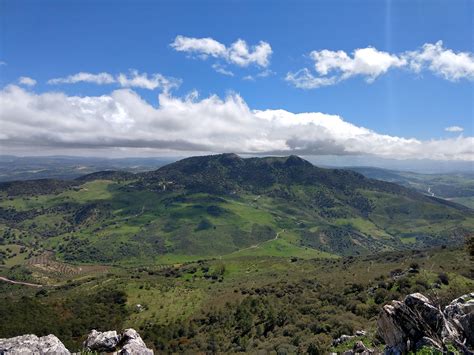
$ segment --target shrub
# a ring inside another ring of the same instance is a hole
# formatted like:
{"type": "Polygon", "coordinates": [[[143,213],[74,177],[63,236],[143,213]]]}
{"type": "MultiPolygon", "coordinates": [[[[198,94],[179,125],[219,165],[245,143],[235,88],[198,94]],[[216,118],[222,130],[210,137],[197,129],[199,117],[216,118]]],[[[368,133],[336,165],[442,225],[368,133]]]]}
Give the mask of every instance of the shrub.
{"type": "Polygon", "coordinates": [[[438,278],[438,279],[442,284],[447,285],[449,284],[449,278],[447,274],[445,273],[439,273],[438,278]]]}

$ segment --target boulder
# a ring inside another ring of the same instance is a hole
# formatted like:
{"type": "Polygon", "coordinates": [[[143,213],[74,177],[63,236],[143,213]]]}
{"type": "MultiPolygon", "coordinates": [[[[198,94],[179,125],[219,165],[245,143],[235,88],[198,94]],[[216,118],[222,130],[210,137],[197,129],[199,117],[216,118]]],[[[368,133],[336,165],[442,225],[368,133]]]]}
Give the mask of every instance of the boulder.
{"type": "Polygon", "coordinates": [[[362,341],[358,341],[354,344],[353,351],[353,352],[358,354],[363,353],[370,353],[369,349],[366,347],[362,341]]]}
{"type": "Polygon", "coordinates": [[[451,343],[462,351],[466,351],[467,347],[472,346],[472,339],[474,332],[473,322],[474,318],[474,294],[466,295],[455,300],[442,311],[433,305],[428,298],[418,292],[407,296],[403,301],[393,301],[389,304],[384,306],[377,321],[378,333],[384,340],[387,346],[386,353],[398,354],[417,350],[424,346],[430,347],[440,351],[445,351],[447,343],[451,343]]]}
{"type": "Polygon", "coordinates": [[[474,347],[474,292],[462,296],[452,301],[449,305],[445,307],[444,312],[445,316],[453,326],[453,331],[457,332],[462,341],[465,339],[467,346],[474,347]]]}
{"type": "Polygon", "coordinates": [[[41,337],[31,334],[24,335],[5,339],[0,339],[0,354],[37,354],[41,355],[45,354],[64,355],[69,355],[70,353],[56,336],[50,335],[41,337]]]}
{"type": "Polygon", "coordinates": [[[338,338],[333,341],[333,345],[336,346],[337,346],[346,342],[349,340],[353,339],[356,336],[347,335],[343,334],[338,338]]]}
{"type": "Polygon", "coordinates": [[[96,330],[92,330],[89,334],[84,344],[84,348],[91,351],[106,352],[114,352],[119,343],[121,339],[121,335],[118,335],[116,331],[112,331],[100,332],[96,330]]]}
{"type": "Polygon", "coordinates": [[[121,355],[152,355],[153,351],[147,348],[146,345],[138,333],[134,329],[130,328],[119,334],[115,331],[99,332],[93,329],[84,343],[84,349],[91,351],[117,353],[121,355]]]}
{"type": "Polygon", "coordinates": [[[356,355],[354,354],[363,355],[367,355],[372,354],[375,352],[373,350],[366,347],[363,342],[359,340],[359,341],[356,342],[351,350],[347,351],[344,352],[343,355],[356,355]]]}
{"type": "Polygon", "coordinates": [[[122,348],[119,353],[121,355],[137,355],[141,354],[146,355],[153,355],[153,351],[147,348],[146,345],[140,336],[135,330],[130,328],[125,330],[122,334],[122,341],[123,343],[122,348]]]}

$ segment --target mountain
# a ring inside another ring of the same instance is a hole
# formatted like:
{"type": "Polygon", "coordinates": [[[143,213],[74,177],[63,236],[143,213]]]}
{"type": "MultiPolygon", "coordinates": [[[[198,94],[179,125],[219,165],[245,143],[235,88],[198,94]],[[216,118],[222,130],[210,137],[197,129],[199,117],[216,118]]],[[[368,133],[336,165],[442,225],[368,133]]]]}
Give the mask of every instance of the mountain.
{"type": "Polygon", "coordinates": [[[352,255],[446,245],[459,245],[474,231],[474,211],[454,203],[422,194],[396,184],[367,178],[356,172],[340,169],[322,169],[297,156],[242,159],[233,153],[188,158],[162,167],[155,171],[135,174],[108,171],[85,176],[71,182],[31,181],[0,184],[0,227],[3,232],[2,243],[22,248],[24,254],[31,257],[47,249],[65,261],[101,263],[162,263],[179,262],[201,258],[255,255],[314,257],[332,258],[342,255],[352,255]]]}

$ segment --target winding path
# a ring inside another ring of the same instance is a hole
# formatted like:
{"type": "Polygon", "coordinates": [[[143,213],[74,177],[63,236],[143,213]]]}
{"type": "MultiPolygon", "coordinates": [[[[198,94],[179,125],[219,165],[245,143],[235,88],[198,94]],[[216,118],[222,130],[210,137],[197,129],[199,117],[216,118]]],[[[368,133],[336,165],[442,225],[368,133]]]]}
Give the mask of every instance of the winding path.
{"type": "Polygon", "coordinates": [[[11,280],[5,277],[0,276],[0,281],[9,282],[7,283],[22,285],[32,287],[43,287],[43,285],[30,283],[26,282],[17,281],[11,280]]]}
{"type": "Polygon", "coordinates": [[[259,247],[263,244],[267,243],[271,241],[274,241],[278,239],[279,235],[285,231],[283,228],[282,230],[276,233],[275,237],[269,240],[264,241],[258,244],[253,245],[242,249],[240,249],[229,254],[229,255],[232,254],[247,250],[252,249],[258,248],[259,247]]]}

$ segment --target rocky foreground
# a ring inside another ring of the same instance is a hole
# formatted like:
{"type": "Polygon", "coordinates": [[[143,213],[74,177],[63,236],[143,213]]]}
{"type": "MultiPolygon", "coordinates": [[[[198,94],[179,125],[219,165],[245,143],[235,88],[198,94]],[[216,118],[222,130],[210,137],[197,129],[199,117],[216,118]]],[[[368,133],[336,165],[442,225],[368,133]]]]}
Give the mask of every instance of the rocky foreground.
{"type": "MultiPolygon", "coordinates": [[[[77,353],[90,352],[95,354],[102,353],[110,353],[122,355],[136,355],[140,354],[147,355],[152,355],[153,351],[148,348],[138,333],[133,329],[127,329],[120,334],[115,331],[100,332],[93,329],[84,343],[84,349],[77,353]]],[[[0,354],[36,354],[40,355],[44,354],[65,355],[74,354],[69,351],[56,336],[52,335],[40,337],[29,334],[7,339],[0,339],[0,354]]]]}
{"type": "MultiPolygon", "coordinates": [[[[474,354],[474,292],[460,297],[454,300],[442,310],[433,305],[428,298],[419,293],[410,294],[402,301],[394,301],[384,306],[377,321],[378,335],[386,345],[384,352],[388,354],[402,354],[427,348],[445,353],[454,351],[466,354],[474,354]]],[[[92,330],[83,345],[81,352],[104,353],[111,353],[123,355],[141,354],[148,355],[154,354],[152,350],[148,348],[137,332],[133,329],[127,329],[121,333],[114,331],[101,332],[92,330]]],[[[72,354],[55,335],[39,337],[29,334],[7,339],[0,339],[0,355],[7,354],[72,354]]],[[[359,340],[352,350],[345,352],[346,355],[355,354],[371,354],[377,352],[367,347],[359,340]]],[[[334,342],[344,342],[351,336],[343,336],[334,342]]]]}
{"type": "Polygon", "coordinates": [[[454,300],[442,311],[433,305],[428,298],[419,293],[410,294],[402,301],[393,301],[389,304],[384,306],[377,322],[378,328],[378,333],[383,339],[386,345],[385,353],[392,354],[406,353],[410,351],[416,351],[426,347],[444,352],[455,350],[464,353],[473,354],[474,344],[474,292],[460,297],[454,300]]]}

